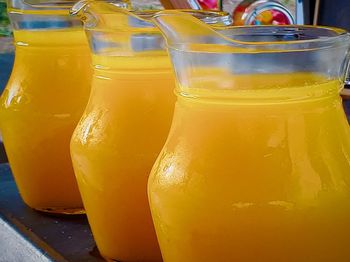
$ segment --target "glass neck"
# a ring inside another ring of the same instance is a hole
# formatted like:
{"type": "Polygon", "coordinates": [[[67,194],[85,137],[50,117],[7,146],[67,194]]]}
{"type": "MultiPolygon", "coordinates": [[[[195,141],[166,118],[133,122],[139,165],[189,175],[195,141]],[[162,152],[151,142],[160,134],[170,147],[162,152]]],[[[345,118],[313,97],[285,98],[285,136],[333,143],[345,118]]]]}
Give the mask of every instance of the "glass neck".
{"type": "Polygon", "coordinates": [[[71,6],[72,6],[72,2],[67,0],[57,1],[47,1],[47,2],[36,0],[8,0],[8,12],[11,23],[14,30],[50,30],[70,28],[77,27],[82,27],[82,22],[78,19],[69,15],[69,11],[71,6]]]}
{"type": "Polygon", "coordinates": [[[76,1],[72,0],[44,0],[46,1],[40,0],[7,0],[7,4],[8,8],[12,9],[21,10],[30,10],[38,12],[43,12],[49,10],[64,10],[69,11],[70,9],[76,1]]]}

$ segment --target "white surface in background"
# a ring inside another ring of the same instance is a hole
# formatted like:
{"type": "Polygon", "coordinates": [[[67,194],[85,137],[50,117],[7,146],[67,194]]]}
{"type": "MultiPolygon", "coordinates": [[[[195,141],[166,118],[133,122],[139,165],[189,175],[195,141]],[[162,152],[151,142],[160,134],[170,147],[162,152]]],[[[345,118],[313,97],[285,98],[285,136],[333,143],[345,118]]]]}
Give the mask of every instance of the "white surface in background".
{"type": "Polygon", "coordinates": [[[54,262],[42,253],[35,247],[26,239],[21,235],[13,228],[8,225],[5,221],[0,218],[0,262],[54,262]]]}

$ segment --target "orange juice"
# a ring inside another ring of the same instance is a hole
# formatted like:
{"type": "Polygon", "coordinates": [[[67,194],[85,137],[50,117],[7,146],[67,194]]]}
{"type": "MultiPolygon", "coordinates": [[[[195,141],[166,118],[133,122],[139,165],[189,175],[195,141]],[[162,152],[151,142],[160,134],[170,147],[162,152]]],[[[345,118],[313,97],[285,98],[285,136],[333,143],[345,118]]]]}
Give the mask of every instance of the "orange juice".
{"type": "Polygon", "coordinates": [[[164,143],[169,130],[173,111],[175,97],[173,93],[174,81],[169,59],[165,52],[151,51],[147,57],[144,51],[142,56],[137,55],[122,57],[95,55],[93,61],[95,67],[90,100],[84,114],[73,135],[71,145],[71,153],[75,172],[90,225],[100,253],[106,258],[121,261],[162,261],[153,226],[147,198],[147,180],[152,166],[164,143]]]}
{"type": "Polygon", "coordinates": [[[206,261],[227,262],[237,261],[242,262],[258,261],[265,262],[327,262],[332,261],[343,262],[350,261],[350,252],[348,245],[350,238],[350,133],[339,95],[340,82],[327,80],[319,75],[305,73],[220,76],[220,84],[231,89],[219,91],[217,84],[206,78],[203,72],[197,82],[193,78],[190,86],[180,87],[182,93],[188,94],[178,96],[172,127],[167,141],[151,173],[148,190],[152,214],[164,262],[202,262],[206,261]]]}
{"type": "Polygon", "coordinates": [[[16,44],[16,56],[13,71],[7,86],[1,98],[0,119],[1,129],[8,158],[18,187],[23,200],[32,208],[43,211],[59,213],[67,213],[82,212],[82,203],[74,175],[69,152],[69,144],[71,136],[87,102],[90,88],[90,56],[83,29],[61,29],[57,30],[19,30],[14,32],[16,44]]]}

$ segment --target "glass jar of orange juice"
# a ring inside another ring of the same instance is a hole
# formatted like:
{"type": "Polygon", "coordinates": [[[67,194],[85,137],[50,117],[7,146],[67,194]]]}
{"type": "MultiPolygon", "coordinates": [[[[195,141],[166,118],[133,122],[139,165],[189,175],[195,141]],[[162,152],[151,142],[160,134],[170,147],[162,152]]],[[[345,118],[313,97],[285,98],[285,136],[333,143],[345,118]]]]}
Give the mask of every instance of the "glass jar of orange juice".
{"type": "Polygon", "coordinates": [[[0,124],[5,147],[18,189],[25,203],[37,210],[55,213],[75,214],[83,212],[82,202],[74,175],[69,150],[70,138],[87,102],[89,94],[91,73],[90,58],[87,41],[80,20],[69,16],[69,1],[61,2],[46,2],[19,0],[8,0],[8,13],[13,26],[16,51],[14,67],[9,81],[0,101],[0,124]]]}
{"type": "Polygon", "coordinates": [[[156,22],[166,37],[177,80],[177,101],[170,133],[149,177],[148,191],[153,219],[163,258],[167,262],[199,262],[208,261],[225,262],[280,261],[289,262],[350,261],[350,251],[348,247],[350,235],[350,130],[343,109],[339,92],[343,85],[348,66],[350,38],[346,32],[339,29],[323,27],[293,26],[229,27],[219,31],[210,28],[199,20],[185,14],[165,11],[156,16],[156,22]]]}
{"type": "MultiPolygon", "coordinates": [[[[112,2],[90,1],[88,2],[79,2],[72,11],[78,14],[84,22],[92,53],[94,70],[90,100],[72,138],[71,145],[71,153],[75,172],[90,225],[99,250],[103,257],[110,260],[127,261],[162,261],[149,209],[147,194],[147,179],[152,166],[164,143],[170,127],[175,99],[173,92],[175,82],[169,57],[164,49],[164,41],[159,31],[149,20],[156,11],[129,11],[115,7],[112,2]]],[[[209,22],[222,23],[231,21],[226,13],[214,12],[199,12],[195,14],[209,22]]]]}
{"type": "Polygon", "coordinates": [[[268,0],[244,0],[235,7],[233,13],[234,25],[240,26],[245,25],[288,25],[295,24],[295,20],[292,14],[287,7],[283,5],[280,1],[268,0]]]}

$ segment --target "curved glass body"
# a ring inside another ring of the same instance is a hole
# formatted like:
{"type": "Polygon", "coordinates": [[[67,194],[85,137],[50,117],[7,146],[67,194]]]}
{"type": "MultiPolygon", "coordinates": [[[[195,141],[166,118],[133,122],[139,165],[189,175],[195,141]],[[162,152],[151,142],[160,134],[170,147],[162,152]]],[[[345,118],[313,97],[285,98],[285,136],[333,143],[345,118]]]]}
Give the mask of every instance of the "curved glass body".
{"type": "Polygon", "coordinates": [[[24,202],[34,209],[47,212],[73,214],[83,212],[82,202],[74,175],[69,152],[69,142],[74,129],[86,105],[90,89],[90,58],[88,46],[80,20],[69,16],[69,6],[61,5],[51,1],[50,4],[15,1],[8,1],[8,12],[13,27],[16,50],[15,61],[11,77],[4,92],[1,97],[0,118],[0,125],[5,147],[14,176],[17,185],[24,202]]]}
{"type": "Polygon", "coordinates": [[[214,31],[192,17],[174,12],[163,12],[156,17],[156,22],[165,35],[177,78],[177,100],[170,134],[150,174],[148,189],[151,211],[164,262],[238,261],[242,262],[261,261],[349,261],[350,255],[347,245],[350,235],[350,132],[339,95],[348,65],[349,49],[349,35],[338,29],[295,26],[273,27],[234,27],[219,31],[214,31]]]}
{"type": "Polygon", "coordinates": [[[147,179],[152,166],[164,143],[170,127],[175,99],[173,91],[175,82],[169,58],[165,50],[162,36],[149,20],[155,11],[134,12],[119,9],[110,4],[96,1],[77,5],[77,10],[72,10],[79,13],[79,9],[84,10],[81,14],[86,26],[86,32],[90,42],[90,47],[93,54],[94,73],[92,83],[92,91],[88,105],[74,133],[71,143],[71,153],[75,172],[93,234],[100,252],[105,258],[121,261],[162,261],[150,213],[147,196],[147,179]]]}

